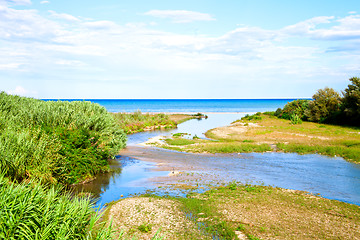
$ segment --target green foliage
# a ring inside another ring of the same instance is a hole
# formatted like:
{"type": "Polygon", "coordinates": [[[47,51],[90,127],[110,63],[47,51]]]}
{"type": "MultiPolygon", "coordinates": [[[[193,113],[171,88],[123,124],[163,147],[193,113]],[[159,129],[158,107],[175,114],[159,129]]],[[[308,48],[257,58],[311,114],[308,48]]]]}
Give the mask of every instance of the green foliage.
{"type": "Polygon", "coordinates": [[[0,92],[0,171],[13,180],[20,181],[27,178],[36,179],[45,182],[60,182],[64,184],[72,184],[92,177],[99,172],[106,171],[108,167],[107,160],[126,145],[126,136],[122,129],[117,125],[113,117],[100,105],[89,102],[79,102],[45,101],[10,95],[0,92]]]}
{"type": "Polygon", "coordinates": [[[360,78],[356,77],[354,77],[349,79],[351,83],[348,86],[344,91],[343,94],[344,95],[343,100],[343,110],[347,119],[349,123],[359,126],[360,124],[360,78]]]}
{"type": "Polygon", "coordinates": [[[177,125],[174,121],[170,120],[168,115],[162,113],[158,114],[150,114],[148,113],[144,114],[140,112],[142,111],[137,111],[133,113],[114,113],[113,115],[115,118],[118,125],[128,134],[144,131],[146,127],[156,127],[160,128],[162,126],[165,128],[175,128],[177,125]]]}
{"type": "Polygon", "coordinates": [[[173,139],[166,139],[165,142],[170,145],[181,146],[193,144],[196,142],[193,140],[181,138],[175,138],[173,139]]]}
{"type": "Polygon", "coordinates": [[[194,141],[195,140],[201,139],[195,134],[193,137],[194,141]]]}
{"type": "Polygon", "coordinates": [[[343,146],[339,145],[330,145],[326,146],[318,145],[312,146],[314,145],[292,144],[285,144],[281,143],[277,144],[277,148],[286,152],[293,152],[301,154],[305,154],[312,153],[322,154],[330,156],[339,156],[349,160],[351,160],[355,162],[360,162],[360,145],[358,144],[352,144],[348,142],[343,142],[343,146]]]}
{"type": "Polygon", "coordinates": [[[62,189],[53,187],[47,189],[42,185],[32,182],[15,185],[7,180],[2,176],[0,176],[0,239],[5,239],[9,240],[22,239],[60,240],[67,239],[111,239],[112,228],[99,223],[101,215],[95,213],[93,209],[93,204],[87,199],[82,199],[63,193],[62,189]]]}
{"type": "Polygon", "coordinates": [[[183,137],[185,135],[190,135],[187,133],[176,133],[171,135],[174,137],[183,137]]]}
{"type": "Polygon", "coordinates": [[[197,148],[201,151],[205,152],[214,153],[227,153],[246,152],[262,152],[271,151],[271,147],[267,144],[263,144],[257,145],[259,144],[243,143],[221,143],[217,144],[212,144],[200,145],[195,148],[197,148]]]}
{"type": "Polygon", "coordinates": [[[252,115],[246,114],[243,118],[242,116],[241,120],[253,121],[252,120],[258,121],[256,120],[262,120],[262,117],[260,112],[256,112],[258,113],[252,115]]]}
{"type": "Polygon", "coordinates": [[[281,111],[281,109],[277,109],[274,115],[280,118],[291,120],[291,116],[296,115],[302,120],[306,120],[305,112],[309,105],[310,101],[311,100],[294,100],[294,101],[287,103],[281,111]]]}
{"type": "Polygon", "coordinates": [[[333,115],[340,110],[341,100],[339,93],[338,93],[333,89],[327,87],[323,89],[319,89],[313,96],[313,101],[310,102],[308,108],[305,112],[305,114],[307,117],[309,121],[320,122],[324,122],[333,115]]]}
{"type": "Polygon", "coordinates": [[[290,120],[292,124],[296,125],[297,124],[302,124],[302,120],[301,119],[297,114],[293,114],[293,116],[292,114],[290,120]]]}
{"type": "Polygon", "coordinates": [[[150,224],[140,224],[142,225],[138,226],[138,230],[144,233],[147,233],[151,231],[152,229],[152,225],[150,224]]]}
{"type": "Polygon", "coordinates": [[[232,182],[228,185],[228,188],[231,190],[236,190],[237,188],[237,183],[234,181],[232,182]]]}

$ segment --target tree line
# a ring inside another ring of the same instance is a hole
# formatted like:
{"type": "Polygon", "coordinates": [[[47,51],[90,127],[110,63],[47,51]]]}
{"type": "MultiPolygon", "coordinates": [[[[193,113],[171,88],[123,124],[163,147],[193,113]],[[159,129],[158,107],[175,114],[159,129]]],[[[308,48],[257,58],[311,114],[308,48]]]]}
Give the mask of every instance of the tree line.
{"type": "Polygon", "coordinates": [[[345,90],[339,93],[332,88],[327,87],[320,89],[312,96],[312,100],[295,100],[285,105],[283,109],[279,108],[276,110],[275,115],[280,118],[291,120],[295,124],[301,123],[303,121],[308,121],[322,123],[328,123],[342,125],[360,126],[360,78],[356,77],[349,78],[350,83],[345,90]]]}

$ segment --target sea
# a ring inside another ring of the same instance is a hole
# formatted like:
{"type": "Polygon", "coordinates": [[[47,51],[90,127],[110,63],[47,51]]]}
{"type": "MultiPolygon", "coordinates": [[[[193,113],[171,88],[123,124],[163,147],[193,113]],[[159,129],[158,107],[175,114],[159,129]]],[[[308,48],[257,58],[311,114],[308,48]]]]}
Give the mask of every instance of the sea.
{"type": "MultiPolygon", "coordinates": [[[[282,108],[289,102],[290,102],[296,99],[58,99],[64,101],[90,101],[105,107],[110,112],[133,112],[137,111],[146,112],[166,112],[203,113],[207,112],[222,113],[231,113],[254,112],[274,111],[278,108],[282,108]]],[[[46,101],[56,101],[52,99],[42,99],[46,101]]]]}

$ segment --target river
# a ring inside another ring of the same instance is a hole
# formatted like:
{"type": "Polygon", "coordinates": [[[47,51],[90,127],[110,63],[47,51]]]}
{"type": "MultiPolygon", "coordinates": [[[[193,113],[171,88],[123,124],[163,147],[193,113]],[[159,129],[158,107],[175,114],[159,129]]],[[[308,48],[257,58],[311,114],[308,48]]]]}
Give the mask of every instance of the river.
{"type": "Polygon", "coordinates": [[[157,194],[184,195],[188,192],[168,187],[172,184],[193,185],[199,186],[194,191],[204,191],[209,185],[223,184],[224,182],[237,181],[245,183],[268,185],[289,189],[301,190],[320,195],[326,198],[334,199],[354,204],[360,205],[360,165],[350,163],[339,157],[330,157],[314,154],[301,155],[292,153],[260,153],[210,154],[194,154],[165,150],[153,147],[144,147],[137,145],[157,135],[168,135],[178,132],[184,132],[204,138],[204,133],[208,130],[220,126],[225,126],[245,115],[245,113],[209,114],[209,119],[191,120],[181,124],[175,129],[168,131],[158,131],[133,134],[128,136],[128,147],[116,159],[111,162],[112,173],[99,175],[93,182],[80,186],[81,190],[92,193],[96,198],[96,206],[102,206],[107,203],[136,194],[141,194],[150,190],[157,194]],[[184,172],[182,176],[168,177],[169,173],[175,171],[184,172]]]}

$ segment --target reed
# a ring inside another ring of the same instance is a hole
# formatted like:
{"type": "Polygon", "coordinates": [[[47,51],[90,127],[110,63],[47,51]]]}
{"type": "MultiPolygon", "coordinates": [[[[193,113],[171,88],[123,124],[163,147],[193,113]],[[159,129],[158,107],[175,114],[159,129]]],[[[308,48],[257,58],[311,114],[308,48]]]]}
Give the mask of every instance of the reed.
{"type": "Polygon", "coordinates": [[[176,122],[170,119],[168,115],[161,113],[157,114],[141,113],[141,111],[137,111],[133,113],[114,113],[113,115],[116,120],[118,125],[128,134],[144,131],[147,127],[153,127],[173,128],[177,126],[176,122]]]}
{"type": "Polygon", "coordinates": [[[88,178],[92,178],[95,174],[108,170],[108,159],[118,153],[126,144],[126,135],[112,115],[99,105],[83,101],[66,102],[60,101],[45,101],[10,95],[0,92],[0,169],[6,176],[18,181],[29,178],[38,179],[43,182],[59,182],[66,185],[80,182],[88,178]]]}
{"type": "Polygon", "coordinates": [[[111,239],[112,229],[99,222],[101,215],[96,214],[92,204],[89,199],[73,197],[68,194],[64,194],[61,188],[52,186],[54,187],[47,188],[40,184],[32,181],[27,183],[15,184],[8,181],[4,176],[0,175],[0,239],[40,239],[44,240],[49,239],[111,239]]]}

